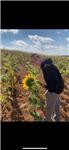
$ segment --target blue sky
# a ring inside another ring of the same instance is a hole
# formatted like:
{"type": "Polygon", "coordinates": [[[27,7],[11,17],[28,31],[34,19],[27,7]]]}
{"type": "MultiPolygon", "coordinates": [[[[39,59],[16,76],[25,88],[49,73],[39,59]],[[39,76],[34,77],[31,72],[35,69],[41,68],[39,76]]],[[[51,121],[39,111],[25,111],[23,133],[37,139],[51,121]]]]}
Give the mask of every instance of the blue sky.
{"type": "Polygon", "coordinates": [[[1,36],[0,44],[0,48],[8,49],[10,50],[14,50],[30,52],[38,53],[48,55],[69,55],[69,29],[0,29],[0,38],[1,36]]]}

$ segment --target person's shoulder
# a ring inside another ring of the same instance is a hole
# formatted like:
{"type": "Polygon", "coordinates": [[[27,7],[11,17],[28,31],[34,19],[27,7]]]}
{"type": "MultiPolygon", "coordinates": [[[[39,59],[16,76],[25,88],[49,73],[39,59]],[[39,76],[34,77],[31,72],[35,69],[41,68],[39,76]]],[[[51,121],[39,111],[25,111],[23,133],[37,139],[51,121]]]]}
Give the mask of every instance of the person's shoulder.
{"type": "Polygon", "coordinates": [[[43,67],[46,62],[46,60],[43,60],[41,63],[41,67],[43,67]]]}
{"type": "Polygon", "coordinates": [[[59,72],[59,71],[58,67],[54,64],[51,64],[50,67],[59,72]]]}

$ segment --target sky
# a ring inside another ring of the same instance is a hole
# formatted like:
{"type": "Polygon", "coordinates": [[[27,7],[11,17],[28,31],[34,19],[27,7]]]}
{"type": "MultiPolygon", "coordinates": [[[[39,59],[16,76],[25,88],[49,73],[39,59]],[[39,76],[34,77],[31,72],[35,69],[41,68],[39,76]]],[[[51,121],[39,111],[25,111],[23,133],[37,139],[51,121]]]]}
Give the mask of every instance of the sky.
{"type": "Polygon", "coordinates": [[[23,51],[35,53],[49,55],[69,55],[69,29],[0,29],[0,48],[11,50],[16,51],[14,50],[23,51]]]}

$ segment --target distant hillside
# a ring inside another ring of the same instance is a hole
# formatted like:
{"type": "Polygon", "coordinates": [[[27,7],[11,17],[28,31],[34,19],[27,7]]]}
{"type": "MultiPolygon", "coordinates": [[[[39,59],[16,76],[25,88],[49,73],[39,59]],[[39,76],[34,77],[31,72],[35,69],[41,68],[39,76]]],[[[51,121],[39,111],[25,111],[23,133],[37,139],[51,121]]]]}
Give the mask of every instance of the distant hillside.
{"type": "MultiPolygon", "coordinates": [[[[18,50],[1,49],[1,52],[4,52],[5,53],[17,54],[18,55],[18,54],[22,54],[23,55],[23,54],[25,55],[25,54],[31,56],[33,53],[30,52],[25,52],[25,51],[19,50],[19,51],[18,50]]],[[[58,56],[58,55],[46,55],[46,54],[44,55],[44,54],[38,54],[40,56],[44,58],[47,58],[47,57],[54,58],[54,57],[59,57],[60,59],[61,57],[69,57],[69,55],[62,55],[60,56],[60,55],[58,56]]],[[[34,53],[35,53],[35,52],[34,53]]]]}

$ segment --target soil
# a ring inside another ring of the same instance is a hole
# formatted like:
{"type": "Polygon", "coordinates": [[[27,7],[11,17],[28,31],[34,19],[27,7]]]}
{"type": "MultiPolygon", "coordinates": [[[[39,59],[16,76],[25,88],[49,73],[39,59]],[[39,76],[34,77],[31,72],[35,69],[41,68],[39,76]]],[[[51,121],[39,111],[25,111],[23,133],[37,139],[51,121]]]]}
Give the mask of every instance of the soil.
{"type": "MultiPolygon", "coordinates": [[[[21,82],[23,75],[21,77],[21,71],[23,70],[21,70],[18,75],[19,79],[18,80],[18,85],[17,87],[15,96],[12,98],[9,97],[9,101],[10,101],[8,106],[7,107],[4,103],[1,107],[3,108],[1,108],[2,112],[2,116],[1,120],[4,121],[35,121],[34,117],[30,114],[30,111],[32,111],[36,110],[36,108],[34,107],[32,107],[32,105],[28,99],[29,93],[29,91],[23,91],[22,82],[21,82]]],[[[60,96],[61,102],[60,113],[61,111],[61,120],[59,121],[69,121],[69,84],[68,86],[69,79],[67,78],[65,78],[65,88],[63,92],[60,96]]],[[[39,112],[40,116],[43,118],[45,118],[45,108],[43,111],[43,108],[41,108],[37,109],[37,112],[39,112]]],[[[40,95],[42,102],[43,102],[45,103],[46,99],[45,101],[45,97],[44,95],[45,91],[44,88],[42,92],[42,88],[40,91],[40,95]],[[43,99],[42,97],[43,96],[43,99]]],[[[42,81],[42,77],[40,75],[39,80],[42,81]]]]}

